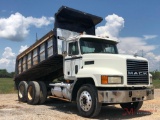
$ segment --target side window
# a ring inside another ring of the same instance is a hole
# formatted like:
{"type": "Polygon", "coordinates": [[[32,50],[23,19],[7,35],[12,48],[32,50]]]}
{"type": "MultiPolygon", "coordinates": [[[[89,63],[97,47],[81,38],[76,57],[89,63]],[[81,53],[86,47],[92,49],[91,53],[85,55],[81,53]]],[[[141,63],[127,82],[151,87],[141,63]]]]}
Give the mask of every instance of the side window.
{"type": "Polygon", "coordinates": [[[68,51],[69,55],[78,55],[79,53],[78,47],[78,43],[76,42],[71,42],[73,43],[69,43],[69,50],[68,51]]]}

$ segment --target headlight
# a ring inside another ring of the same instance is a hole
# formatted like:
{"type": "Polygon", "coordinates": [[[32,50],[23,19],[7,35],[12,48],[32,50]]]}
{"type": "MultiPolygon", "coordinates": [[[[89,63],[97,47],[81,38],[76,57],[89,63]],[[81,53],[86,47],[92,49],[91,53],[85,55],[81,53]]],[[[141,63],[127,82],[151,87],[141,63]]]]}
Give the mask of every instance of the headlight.
{"type": "Polygon", "coordinates": [[[101,84],[122,84],[122,77],[120,76],[110,76],[102,75],[101,78],[101,84]]]}
{"type": "Polygon", "coordinates": [[[111,83],[115,84],[113,83],[120,84],[122,83],[122,77],[108,77],[108,83],[109,83],[113,84],[111,83]]]}

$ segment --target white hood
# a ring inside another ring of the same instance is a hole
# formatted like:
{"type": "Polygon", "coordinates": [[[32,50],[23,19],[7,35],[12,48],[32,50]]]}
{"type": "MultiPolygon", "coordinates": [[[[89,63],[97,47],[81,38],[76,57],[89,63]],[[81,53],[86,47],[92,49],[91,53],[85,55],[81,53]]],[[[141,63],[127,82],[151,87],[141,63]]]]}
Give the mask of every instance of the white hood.
{"type": "MultiPolygon", "coordinates": [[[[99,81],[97,84],[101,86],[100,83],[100,78],[101,75],[118,76],[122,76],[124,81],[124,86],[129,86],[127,82],[127,62],[128,60],[132,61],[136,61],[141,63],[145,62],[145,64],[149,64],[148,63],[147,59],[141,57],[137,57],[130,55],[112,54],[104,54],[94,53],[92,54],[84,54],[82,57],[82,62],[83,70],[82,68],[79,72],[79,74],[89,76],[90,72],[92,74],[97,81],[99,81]]],[[[136,69],[141,68],[141,66],[135,69],[138,70],[136,69]]],[[[136,85],[137,87],[142,85],[138,84],[140,85],[136,85]]],[[[136,63],[135,66],[136,67],[137,67],[136,63]]],[[[131,84],[130,86],[132,86],[131,84]]],[[[133,67],[134,69],[134,66],[133,67]]]]}

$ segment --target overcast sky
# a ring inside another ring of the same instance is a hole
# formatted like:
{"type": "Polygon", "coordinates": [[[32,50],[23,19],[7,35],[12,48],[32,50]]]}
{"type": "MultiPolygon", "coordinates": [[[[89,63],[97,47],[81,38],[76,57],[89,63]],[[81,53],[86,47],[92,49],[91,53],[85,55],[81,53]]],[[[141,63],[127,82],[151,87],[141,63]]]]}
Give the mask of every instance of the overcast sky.
{"type": "Polygon", "coordinates": [[[62,5],[67,6],[73,8],[102,17],[103,21],[98,25],[96,27],[96,31],[97,35],[109,36],[120,41],[118,46],[119,50],[119,53],[126,54],[131,54],[138,53],[138,55],[145,57],[149,60],[150,66],[150,71],[160,69],[160,0],[131,0],[133,1],[125,0],[120,0],[116,1],[110,0],[75,0],[37,0],[31,1],[13,0],[9,0],[5,1],[1,1],[0,8],[0,69],[6,69],[10,72],[15,70],[15,60],[17,55],[31,45],[36,41],[36,32],[39,38],[54,28],[54,15],[57,11],[62,5]]]}

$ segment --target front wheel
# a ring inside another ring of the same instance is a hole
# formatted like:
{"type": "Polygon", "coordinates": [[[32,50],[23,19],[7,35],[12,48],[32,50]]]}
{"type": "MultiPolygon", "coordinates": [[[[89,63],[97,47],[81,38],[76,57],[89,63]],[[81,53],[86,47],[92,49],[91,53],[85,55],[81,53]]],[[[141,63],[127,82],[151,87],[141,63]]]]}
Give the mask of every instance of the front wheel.
{"type": "Polygon", "coordinates": [[[130,110],[128,111],[132,110],[137,111],[142,107],[143,103],[143,101],[141,101],[137,102],[125,103],[120,104],[121,107],[125,110],[130,110]]]}
{"type": "Polygon", "coordinates": [[[76,102],[77,100],[77,107],[79,111],[80,115],[84,116],[85,117],[94,117],[98,115],[101,109],[101,103],[98,102],[98,97],[96,88],[92,85],[88,84],[83,85],[78,91],[77,98],[76,102]]]}

